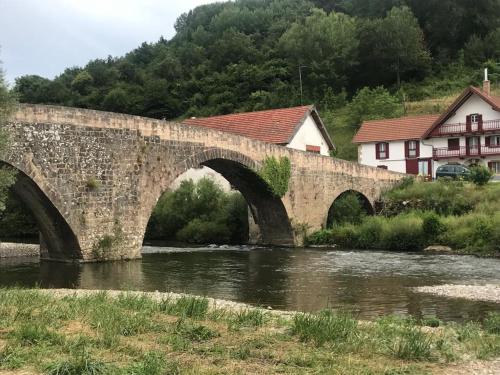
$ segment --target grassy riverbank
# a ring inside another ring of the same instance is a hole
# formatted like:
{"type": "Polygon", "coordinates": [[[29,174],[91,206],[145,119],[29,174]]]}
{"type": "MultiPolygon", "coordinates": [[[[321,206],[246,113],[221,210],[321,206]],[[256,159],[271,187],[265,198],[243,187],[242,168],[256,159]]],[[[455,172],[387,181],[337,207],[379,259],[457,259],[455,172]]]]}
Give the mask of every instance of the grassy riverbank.
{"type": "Polygon", "coordinates": [[[348,210],[349,222],[334,223],[332,228],[313,233],[307,239],[309,244],[332,244],[345,248],[368,249],[381,249],[398,251],[419,251],[430,245],[450,246],[456,252],[490,256],[499,255],[500,248],[500,183],[490,183],[484,186],[479,186],[466,182],[445,180],[431,183],[408,181],[401,186],[384,194],[381,206],[376,216],[352,216],[352,212],[360,212],[359,207],[351,207],[359,203],[354,199],[343,204],[342,209],[348,210]]]}
{"type": "Polygon", "coordinates": [[[500,315],[491,315],[483,324],[473,323],[444,325],[434,318],[422,322],[388,316],[372,323],[359,322],[348,314],[325,311],[314,315],[298,314],[290,317],[257,309],[230,310],[213,307],[206,298],[184,297],[177,299],[164,299],[126,293],[113,297],[103,292],[90,295],[58,297],[36,290],[2,289],[0,295],[0,370],[22,371],[35,374],[129,374],[143,375],[167,374],[292,373],[367,374],[422,374],[442,370],[448,362],[478,359],[488,359],[500,356],[500,315]]]}

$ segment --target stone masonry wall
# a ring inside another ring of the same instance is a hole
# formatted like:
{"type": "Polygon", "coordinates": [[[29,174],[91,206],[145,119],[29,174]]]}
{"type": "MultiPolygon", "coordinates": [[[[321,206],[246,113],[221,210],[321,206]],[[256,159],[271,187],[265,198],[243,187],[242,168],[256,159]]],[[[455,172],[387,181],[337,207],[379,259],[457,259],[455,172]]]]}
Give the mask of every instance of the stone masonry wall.
{"type": "Polygon", "coordinates": [[[265,156],[287,156],[292,164],[292,175],[288,192],[281,201],[293,227],[308,224],[312,231],[325,225],[329,207],[338,195],[349,189],[361,192],[373,203],[380,193],[401,179],[402,175],[341,160],[295,150],[209,129],[126,115],[81,109],[35,105],[22,105],[10,123],[13,135],[12,145],[5,161],[17,168],[34,182],[52,203],[76,236],[81,254],[63,254],[59,256],[87,260],[127,259],[139,257],[144,232],[151,213],[161,193],[169,187],[177,176],[194,166],[215,158],[231,160],[252,169],[258,169],[265,156]]]}

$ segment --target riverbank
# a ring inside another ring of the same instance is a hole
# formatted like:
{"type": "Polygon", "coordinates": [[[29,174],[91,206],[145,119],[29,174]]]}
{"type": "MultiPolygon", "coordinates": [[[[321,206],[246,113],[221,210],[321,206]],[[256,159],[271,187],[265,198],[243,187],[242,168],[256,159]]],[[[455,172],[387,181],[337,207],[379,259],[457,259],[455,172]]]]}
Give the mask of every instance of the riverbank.
{"type": "Polygon", "coordinates": [[[360,198],[352,195],[341,198],[332,205],[332,216],[335,220],[331,223],[331,228],[318,231],[307,236],[306,241],[307,245],[335,245],[339,248],[368,250],[421,251],[429,246],[447,248],[449,253],[474,255],[486,257],[500,257],[500,233],[496,230],[500,225],[500,183],[490,183],[485,186],[477,186],[469,182],[440,180],[435,182],[416,182],[406,179],[403,184],[384,194],[377,206],[376,216],[367,216],[363,210],[360,198]]]}
{"type": "Polygon", "coordinates": [[[4,242],[0,242],[0,258],[4,258],[27,257],[39,257],[40,253],[39,245],[34,244],[16,243],[4,242]]]}
{"type": "Polygon", "coordinates": [[[324,312],[316,314],[305,314],[264,310],[237,303],[179,294],[80,290],[36,290],[0,289],[0,369],[15,374],[26,372],[37,374],[77,373],[82,374],[163,374],[288,373],[389,374],[401,373],[414,374],[443,373],[453,362],[461,366],[471,361],[482,364],[488,369],[493,362],[483,361],[500,357],[500,316],[492,315],[481,325],[474,323],[444,325],[435,319],[420,322],[391,316],[382,318],[372,323],[360,322],[345,313],[324,312]]]}

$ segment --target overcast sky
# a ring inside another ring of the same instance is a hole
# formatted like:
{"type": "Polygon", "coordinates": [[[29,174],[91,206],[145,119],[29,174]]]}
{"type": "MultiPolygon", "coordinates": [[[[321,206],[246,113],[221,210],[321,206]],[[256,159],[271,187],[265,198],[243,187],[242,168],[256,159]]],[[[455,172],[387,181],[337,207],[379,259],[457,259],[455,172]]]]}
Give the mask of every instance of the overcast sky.
{"type": "Polygon", "coordinates": [[[178,16],[199,5],[215,2],[215,0],[34,0],[0,0],[0,59],[3,63],[3,69],[8,82],[13,83],[15,77],[27,74],[36,74],[50,79],[59,74],[67,67],[85,65],[90,59],[104,58],[109,55],[120,56],[140,45],[144,41],[153,42],[158,40],[161,35],[169,39],[175,34],[174,23],[178,16]]]}

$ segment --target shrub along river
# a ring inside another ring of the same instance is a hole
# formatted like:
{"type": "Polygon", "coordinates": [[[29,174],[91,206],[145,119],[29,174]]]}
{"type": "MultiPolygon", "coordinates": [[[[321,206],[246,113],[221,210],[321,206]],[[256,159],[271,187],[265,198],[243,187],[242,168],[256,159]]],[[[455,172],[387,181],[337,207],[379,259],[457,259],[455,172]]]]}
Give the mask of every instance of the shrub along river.
{"type": "Polygon", "coordinates": [[[457,321],[482,318],[488,311],[500,311],[499,304],[438,297],[414,292],[411,287],[449,283],[472,284],[500,283],[500,259],[483,259],[470,256],[436,255],[417,253],[400,253],[373,251],[334,251],[314,249],[239,248],[231,247],[222,249],[200,248],[177,248],[145,246],[143,258],[135,261],[87,264],[70,264],[42,262],[32,258],[0,259],[0,286],[6,286],[136,290],[181,292],[248,303],[276,309],[315,311],[326,307],[351,310],[361,319],[372,319],[383,314],[398,314],[411,315],[417,318],[435,316],[443,320],[453,320],[457,321]]]}

